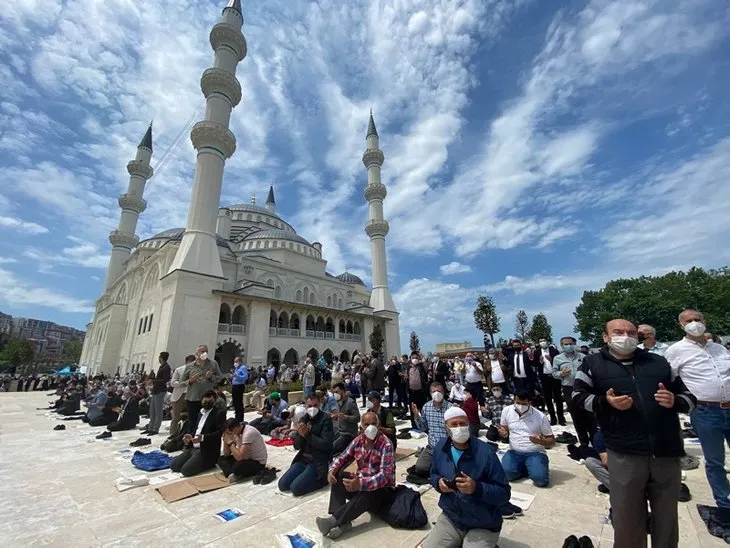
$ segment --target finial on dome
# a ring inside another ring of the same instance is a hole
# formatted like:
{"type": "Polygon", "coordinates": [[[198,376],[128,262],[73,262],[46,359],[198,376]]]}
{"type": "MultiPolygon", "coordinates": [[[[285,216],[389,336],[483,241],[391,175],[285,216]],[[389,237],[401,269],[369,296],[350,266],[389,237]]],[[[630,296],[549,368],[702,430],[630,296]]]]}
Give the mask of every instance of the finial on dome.
{"type": "Polygon", "coordinates": [[[369,137],[373,135],[377,137],[378,135],[375,124],[372,112],[372,108],[370,111],[369,123],[368,126],[367,137],[369,137]]]}
{"type": "Polygon", "coordinates": [[[255,194],[252,194],[251,197],[251,205],[255,205],[256,203],[256,199],[255,194]]]}
{"type": "Polygon", "coordinates": [[[151,152],[153,148],[152,145],[152,122],[151,120],[149,126],[143,138],[137,147],[143,147],[148,148],[151,152]]]}

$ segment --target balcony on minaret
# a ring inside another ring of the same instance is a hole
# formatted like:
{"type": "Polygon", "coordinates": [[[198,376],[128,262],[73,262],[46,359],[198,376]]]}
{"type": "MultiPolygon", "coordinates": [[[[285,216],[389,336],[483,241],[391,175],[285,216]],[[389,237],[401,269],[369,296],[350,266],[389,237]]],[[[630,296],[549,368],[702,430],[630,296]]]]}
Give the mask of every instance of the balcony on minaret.
{"type": "Polygon", "coordinates": [[[131,250],[137,246],[139,242],[139,237],[133,234],[129,234],[122,232],[118,230],[115,230],[110,233],[109,238],[110,243],[115,247],[120,247],[131,250]]]}
{"type": "Polygon", "coordinates": [[[151,178],[154,172],[152,167],[147,162],[136,160],[131,160],[127,165],[127,170],[130,176],[138,176],[143,178],[147,180],[151,178]]]}
{"type": "Polygon", "coordinates": [[[370,220],[365,227],[365,232],[369,237],[378,236],[384,237],[388,234],[389,230],[389,223],[384,220],[370,220]]]}
{"type": "Polygon", "coordinates": [[[147,205],[146,201],[142,198],[125,193],[119,196],[118,201],[119,206],[124,210],[130,210],[135,212],[139,214],[146,210],[147,205]]]}
{"type": "Polygon", "coordinates": [[[366,200],[370,201],[375,200],[384,200],[387,195],[387,189],[383,184],[379,183],[369,184],[364,188],[364,193],[366,200]]]}
{"type": "Polygon", "coordinates": [[[364,152],[362,157],[362,161],[366,168],[370,168],[372,166],[382,166],[384,162],[384,153],[380,150],[371,150],[369,149],[364,152]]]}

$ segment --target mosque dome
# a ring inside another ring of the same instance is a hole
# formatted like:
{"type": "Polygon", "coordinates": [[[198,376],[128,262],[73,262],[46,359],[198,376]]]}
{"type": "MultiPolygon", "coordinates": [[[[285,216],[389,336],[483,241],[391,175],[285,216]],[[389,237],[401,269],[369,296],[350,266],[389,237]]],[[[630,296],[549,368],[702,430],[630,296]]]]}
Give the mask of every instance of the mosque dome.
{"type": "Polygon", "coordinates": [[[264,207],[252,204],[240,203],[242,204],[236,204],[224,206],[234,212],[241,212],[254,213],[269,216],[284,221],[278,214],[271,210],[264,207]]]}
{"type": "MultiPolygon", "coordinates": [[[[172,228],[159,233],[141,242],[140,245],[151,240],[157,240],[178,241],[182,240],[185,230],[184,228],[172,228]]],[[[229,245],[224,238],[216,234],[217,245],[221,247],[229,248],[229,245]]]]}
{"type": "Polygon", "coordinates": [[[248,241],[251,240],[269,239],[276,240],[284,240],[291,241],[310,246],[311,245],[306,239],[291,231],[276,229],[268,229],[266,230],[259,230],[245,237],[244,240],[248,241]]]}
{"type": "Polygon", "coordinates": [[[339,280],[344,283],[352,285],[360,285],[365,286],[366,284],[357,276],[348,272],[345,272],[335,277],[339,280]]]}

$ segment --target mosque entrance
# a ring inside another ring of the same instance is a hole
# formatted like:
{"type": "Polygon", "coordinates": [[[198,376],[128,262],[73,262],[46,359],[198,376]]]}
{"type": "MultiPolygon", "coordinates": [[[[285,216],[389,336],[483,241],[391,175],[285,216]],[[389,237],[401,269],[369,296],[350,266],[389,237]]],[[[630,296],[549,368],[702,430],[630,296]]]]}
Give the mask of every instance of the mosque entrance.
{"type": "Polygon", "coordinates": [[[231,372],[233,369],[234,358],[238,356],[241,352],[241,348],[239,344],[235,342],[226,342],[216,348],[215,358],[219,365],[222,373],[231,372]]]}
{"type": "Polygon", "coordinates": [[[278,372],[278,368],[281,362],[281,356],[279,350],[275,348],[273,348],[268,351],[267,356],[267,360],[266,364],[268,368],[269,365],[273,365],[278,372]]]}

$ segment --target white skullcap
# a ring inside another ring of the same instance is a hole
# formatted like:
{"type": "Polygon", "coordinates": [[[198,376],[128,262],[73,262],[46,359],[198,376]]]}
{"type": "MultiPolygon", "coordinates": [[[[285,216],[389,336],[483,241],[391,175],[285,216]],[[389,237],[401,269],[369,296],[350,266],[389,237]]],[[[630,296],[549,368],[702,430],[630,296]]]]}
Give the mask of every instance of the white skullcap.
{"type": "Polygon", "coordinates": [[[467,417],[465,411],[459,407],[455,406],[451,406],[445,413],[444,418],[445,418],[445,422],[451,419],[458,417],[467,417]]]}

